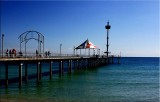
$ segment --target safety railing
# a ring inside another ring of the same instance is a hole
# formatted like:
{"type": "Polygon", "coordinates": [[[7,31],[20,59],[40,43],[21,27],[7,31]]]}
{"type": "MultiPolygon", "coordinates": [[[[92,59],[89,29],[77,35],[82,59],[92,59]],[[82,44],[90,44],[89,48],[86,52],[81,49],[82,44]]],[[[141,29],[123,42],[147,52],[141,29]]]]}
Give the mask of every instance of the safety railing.
{"type": "Polygon", "coordinates": [[[100,57],[100,58],[104,57],[104,58],[107,56],[101,55],[84,55],[80,54],[82,55],[76,54],[66,54],[52,53],[47,53],[49,54],[43,53],[34,53],[30,52],[24,53],[20,52],[18,53],[5,53],[1,54],[3,53],[0,54],[0,58],[52,58],[67,57],[81,57],[85,58],[96,57],[100,57]]]}

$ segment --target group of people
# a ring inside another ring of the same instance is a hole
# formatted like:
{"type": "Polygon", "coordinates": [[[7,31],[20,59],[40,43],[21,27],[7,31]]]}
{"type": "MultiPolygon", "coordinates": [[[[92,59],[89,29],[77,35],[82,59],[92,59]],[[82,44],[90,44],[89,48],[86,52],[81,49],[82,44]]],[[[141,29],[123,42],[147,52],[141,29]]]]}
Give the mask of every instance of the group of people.
{"type": "Polygon", "coordinates": [[[46,57],[49,57],[51,53],[49,52],[51,51],[46,51],[45,54],[46,57]]]}
{"type": "Polygon", "coordinates": [[[8,50],[7,48],[6,53],[6,57],[16,57],[16,49],[12,49],[8,50]]]}
{"type": "MultiPolygon", "coordinates": [[[[36,57],[43,57],[43,55],[39,54],[38,50],[36,50],[36,57]]],[[[45,54],[46,57],[49,57],[51,55],[50,51],[46,51],[45,54]]]]}
{"type": "MultiPolygon", "coordinates": [[[[15,58],[17,54],[15,53],[17,53],[16,50],[17,49],[9,49],[11,50],[7,49],[6,52],[6,57],[8,57],[15,58]]],[[[51,51],[46,51],[45,54],[46,57],[49,57],[51,53],[49,52],[51,51]]],[[[42,57],[39,53],[37,49],[36,51],[36,56],[38,57],[42,57]]],[[[22,57],[23,55],[22,51],[21,53],[20,51],[18,57],[22,57]]]]}

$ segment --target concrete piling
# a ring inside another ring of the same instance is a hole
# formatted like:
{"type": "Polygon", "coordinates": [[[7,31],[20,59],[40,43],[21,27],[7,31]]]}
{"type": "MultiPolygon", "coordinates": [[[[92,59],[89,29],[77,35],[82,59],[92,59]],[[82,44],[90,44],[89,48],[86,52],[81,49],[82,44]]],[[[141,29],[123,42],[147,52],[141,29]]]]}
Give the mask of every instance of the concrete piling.
{"type": "Polygon", "coordinates": [[[52,79],[52,63],[54,62],[50,61],[50,79],[52,79]]]}
{"type": "Polygon", "coordinates": [[[19,88],[21,88],[22,84],[22,71],[23,63],[20,63],[19,66],[19,88]]]}

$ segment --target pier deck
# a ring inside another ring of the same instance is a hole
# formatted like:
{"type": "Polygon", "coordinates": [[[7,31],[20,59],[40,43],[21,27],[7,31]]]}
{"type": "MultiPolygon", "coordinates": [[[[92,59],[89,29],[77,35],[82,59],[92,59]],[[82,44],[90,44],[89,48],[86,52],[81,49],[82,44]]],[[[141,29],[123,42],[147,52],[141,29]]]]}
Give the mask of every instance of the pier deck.
{"type": "MultiPolygon", "coordinates": [[[[103,57],[89,57],[71,56],[55,56],[57,57],[41,58],[37,57],[21,58],[0,58],[0,64],[5,66],[5,79],[1,79],[0,82],[1,82],[0,85],[7,87],[8,87],[10,81],[8,77],[9,73],[9,67],[10,65],[14,65],[18,66],[19,70],[19,75],[18,79],[17,79],[19,83],[19,87],[23,86],[22,85],[22,81],[28,82],[28,64],[35,64],[37,66],[35,74],[37,78],[37,83],[39,83],[39,81],[42,77],[43,74],[41,70],[42,70],[42,63],[48,63],[50,67],[48,72],[50,77],[50,79],[52,79],[52,75],[54,71],[51,69],[54,67],[52,63],[54,62],[58,62],[59,64],[59,68],[58,73],[59,71],[59,76],[63,75],[64,73],[64,62],[67,63],[67,68],[68,74],[71,74],[73,70],[80,70],[88,68],[94,68],[106,65],[108,62],[109,58],[103,57]],[[25,70],[25,74],[23,77],[22,73],[23,67],[25,70]]],[[[16,79],[14,78],[13,78],[14,80],[16,79]]]]}

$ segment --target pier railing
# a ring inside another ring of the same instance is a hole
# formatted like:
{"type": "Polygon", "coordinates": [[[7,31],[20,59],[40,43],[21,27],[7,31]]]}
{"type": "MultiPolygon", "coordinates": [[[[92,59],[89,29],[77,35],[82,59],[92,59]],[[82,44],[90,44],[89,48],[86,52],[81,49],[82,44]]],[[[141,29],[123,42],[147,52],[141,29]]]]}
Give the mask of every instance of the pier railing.
{"type": "Polygon", "coordinates": [[[86,55],[80,54],[82,55],[78,54],[66,54],[52,53],[47,54],[41,53],[37,54],[35,53],[31,53],[29,52],[25,54],[21,53],[19,53],[13,54],[3,53],[3,57],[1,53],[0,55],[0,58],[54,58],[59,57],[57,58],[62,57],[82,57],[87,58],[94,57],[98,57],[103,58],[101,57],[105,58],[107,56],[103,55],[86,55]]]}
{"type": "Polygon", "coordinates": [[[16,80],[20,81],[19,82],[19,87],[23,86],[22,85],[22,81],[25,80],[27,83],[29,75],[28,74],[28,64],[32,64],[31,63],[36,65],[35,77],[37,77],[37,85],[43,74],[42,71],[42,63],[48,63],[49,67],[49,70],[48,75],[50,76],[50,80],[52,78],[52,74],[54,71],[52,70],[53,66],[53,62],[57,62],[58,68],[59,68],[57,72],[58,74],[59,72],[59,76],[63,75],[64,71],[65,71],[64,66],[65,64],[67,68],[66,71],[69,74],[71,74],[73,70],[74,71],[83,70],[88,69],[97,68],[101,66],[104,66],[108,64],[113,64],[115,59],[119,59],[117,61],[118,64],[120,64],[120,57],[116,58],[113,58],[117,56],[112,55],[108,57],[107,57],[103,55],[94,55],[90,56],[86,55],[65,54],[58,54],[54,53],[46,54],[41,53],[41,54],[32,53],[28,53],[24,55],[22,54],[6,54],[5,56],[1,56],[0,58],[0,62],[5,68],[5,79],[1,80],[0,81],[0,85],[5,85],[7,88],[10,82],[14,81],[14,79],[9,79],[8,74],[9,76],[9,66],[12,65],[17,65],[19,69],[19,76],[16,80]],[[23,77],[22,74],[23,70],[25,71],[25,75],[23,77]]]}
{"type": "Polygon", "coordinates": [[[82,55],[76,54],[67,54],[51,53],[44,53],[46,54],[42,53],[37,53],[39,54],[29,52],[25,54],[21,53],[17,53],[13,54],[3,53],[3,57],[1,53],[0,58],[1,60],[8,59],[14,59],[12,60],[17,59],[17,60],[20,59],[25,59],[23,58],[28,59],[55,59],[59,58],[58,59],[62,58],[62,59],[66,58],[64,59],[69,58],[106,58],[108,61],[108,63],[114,63],[114,58],[117,58],[118,59],[118,63],[120,63],[120,57],[122,56],[116,55],[110,55],[109,54],[108,59],[106,55],[86,55],[80,54],[82,55]]]}

